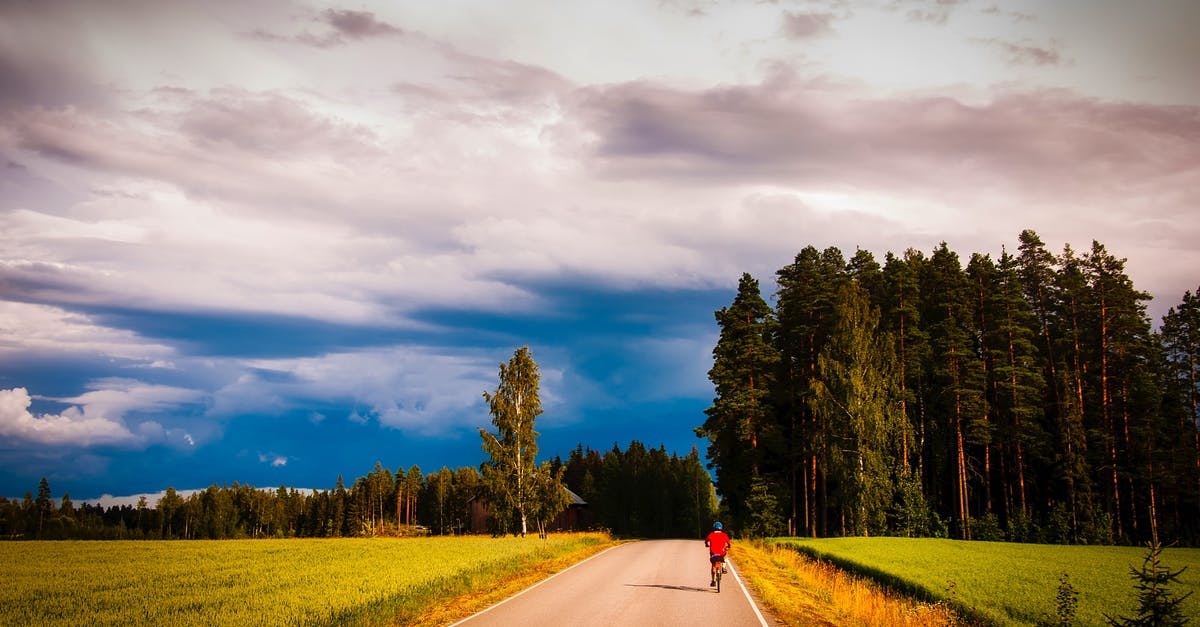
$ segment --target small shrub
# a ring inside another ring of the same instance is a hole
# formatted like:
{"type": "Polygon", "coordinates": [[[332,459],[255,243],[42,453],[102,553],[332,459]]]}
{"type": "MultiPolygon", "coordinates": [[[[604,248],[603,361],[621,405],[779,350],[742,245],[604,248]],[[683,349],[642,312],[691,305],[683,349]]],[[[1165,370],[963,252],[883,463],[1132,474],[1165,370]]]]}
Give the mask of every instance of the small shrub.
{"type": "Polygon", "coordinates": [[[1007,536],[1010,541],[1028,543],[1040,543],[1044,541],[1043,533],[1036,522],[1029,514],[1021,512],[1017,512],[1009,518],[1008,523],[1007,536]]]}
{"type": "Polygon", "coordinates": [[[997,516],[993,513],[988,513],[980,517],[971,519],[970,525],[971,539],[981,541],[1003,541],[1005,537],[998,520],[997,516]]]}
{"type": "Polygon", "coordinates": [[[1042,619],[1038,621],[1038,627],[1069,627],[1076,624],[1075,618],[1078,601],[1078,594],[1070,583],[1068,574],[1064,573],[1060,579],[1055,604],[1055,616],[1044,615],[1042,619]]]}

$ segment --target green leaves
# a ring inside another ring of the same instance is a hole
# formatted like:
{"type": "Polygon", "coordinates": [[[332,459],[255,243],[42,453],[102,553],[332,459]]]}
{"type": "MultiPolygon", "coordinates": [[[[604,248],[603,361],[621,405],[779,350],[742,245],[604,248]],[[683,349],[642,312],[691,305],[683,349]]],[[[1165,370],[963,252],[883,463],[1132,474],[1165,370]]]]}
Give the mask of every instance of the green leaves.
{"type": "Polygon", "coordinates": [[[520,532],[523,537],[528,532],[528,518],[538,507],[538,493],[535,475],[538,433],[534,429],[535,418],[542,413],[539,392],[539,371],[527,345],[517,350],[507,364],[500,364],[498,388],[493,392],[482,394],[488,402],[496,434],[480,429],[483,450],[489,455],[489,461],[485,462],[483,477],[499,522],[503,525],[506,514],[515,513],[520,519],[520,532]]]}

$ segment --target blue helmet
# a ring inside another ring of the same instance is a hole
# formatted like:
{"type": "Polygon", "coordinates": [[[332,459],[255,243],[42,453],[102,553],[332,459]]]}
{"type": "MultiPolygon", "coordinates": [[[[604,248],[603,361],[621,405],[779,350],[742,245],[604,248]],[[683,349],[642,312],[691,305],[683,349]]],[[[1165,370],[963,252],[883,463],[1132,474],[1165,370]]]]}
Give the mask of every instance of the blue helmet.
{"type": "Polygon", "coordinates": [[[713,527],[716,530],[721,530],[722,528],[722,523],[718,521],[719,522],[714,522],[713,527]]]}

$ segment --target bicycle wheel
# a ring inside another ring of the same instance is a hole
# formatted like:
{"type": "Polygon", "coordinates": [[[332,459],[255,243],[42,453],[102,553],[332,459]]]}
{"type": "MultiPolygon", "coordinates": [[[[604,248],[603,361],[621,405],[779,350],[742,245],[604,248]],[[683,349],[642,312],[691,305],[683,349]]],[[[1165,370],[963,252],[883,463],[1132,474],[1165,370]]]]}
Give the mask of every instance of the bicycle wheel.
{"type": "Polygon", "coordinates": [[[723,568],[721,568],[719,564],[715,572],[716,588],[716,592],[720,594],[723,568]]]}

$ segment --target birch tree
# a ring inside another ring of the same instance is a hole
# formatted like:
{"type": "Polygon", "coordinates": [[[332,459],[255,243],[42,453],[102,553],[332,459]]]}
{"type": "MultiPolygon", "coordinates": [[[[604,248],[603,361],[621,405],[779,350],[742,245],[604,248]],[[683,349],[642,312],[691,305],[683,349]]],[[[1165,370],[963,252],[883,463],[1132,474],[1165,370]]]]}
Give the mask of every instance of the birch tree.
{"type": "Polygon", "coordinates": [[[528,521],[536,496],[536,486],[534,481],[538,434],[534,429],[535,418],[542,413],[539,395],[539,370],[526,345],[517,350],[507,364],[499,364],[499,384],[495,392],[482,394],[488,403],[496,434],[480,428],[483,449],[491,458],[484,466],[484,478],[496,510],[514,512],[520,518],[520,533],[524,537],[528,530],[528,521]]]}

